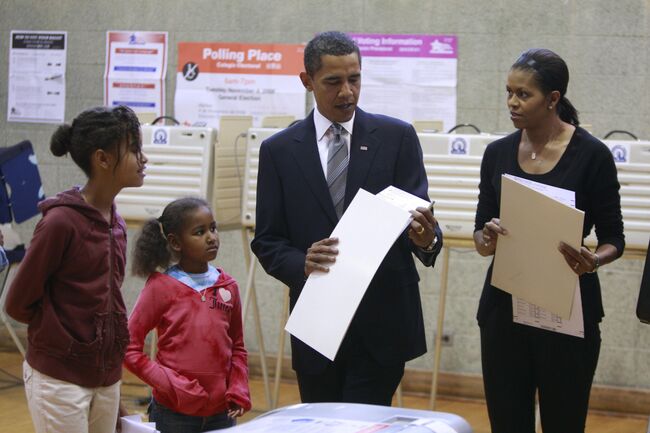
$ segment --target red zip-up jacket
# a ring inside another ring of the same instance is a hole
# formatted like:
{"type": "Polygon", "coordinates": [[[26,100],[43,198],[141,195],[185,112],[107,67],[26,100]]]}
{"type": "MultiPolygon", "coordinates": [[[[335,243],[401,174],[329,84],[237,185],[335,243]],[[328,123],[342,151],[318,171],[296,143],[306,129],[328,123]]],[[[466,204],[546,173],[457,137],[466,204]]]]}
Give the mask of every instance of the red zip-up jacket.
{"type": "Polygon", "coordinates": [[[77,187],[40,202],[39,207],[43,214],[35,229],[31,242],[6,298],[6,312],[16,320],[28,324],[28,347],[26,359],[31,367],[48,376],[85,387],[109,386],[121,379],[121,367],[125,351],[129,341],[126,310],[120,289],[124,277],[126,258],[126,225],[113,206],[111,213],[111,223],[105,220],[98,210],[86,203],[77,187]]]}
{"type": "Polygon", "coordinates": [[[248,379],[247,353],[244,346],[241,305],[238,288],[234,279],[219,269],[220,275],[214,285],[199,292],[168,275],[156,272],[150,276],[129,318],[129,329],[131,337],[125,360],[125,366],[153,388],[153,395],[157,402],[178,413],[196,416],[209,416],[225,411],[233,403],[247,410],[251,408],[248,379]],[[149,331],[155,328],[158,334],[158,348],[155,361],[143,353],[144,340],[149,331]]]}

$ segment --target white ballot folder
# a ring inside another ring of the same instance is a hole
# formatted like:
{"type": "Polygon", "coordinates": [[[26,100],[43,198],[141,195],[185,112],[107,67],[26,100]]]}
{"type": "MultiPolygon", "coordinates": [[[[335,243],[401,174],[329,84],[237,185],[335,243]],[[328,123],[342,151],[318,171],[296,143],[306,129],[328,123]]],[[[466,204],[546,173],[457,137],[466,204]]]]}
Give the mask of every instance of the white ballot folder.
{"type": "Polygon", "coordinates": [[[338,248],[339,254],[327,273],[315,272],[309,276],[285,327],[288,332],[331,360],[335,358],[345,334],[365,292],[383,259],[395,241],[413,219],[409,210],[430,205],[427,201],[392,186],[376,195],[360,189],[330,236],[339,238],[338,248]]]}
{"type": "Polygon", "coordinates": [[[508,235],[499,236],[496,249],[491,284],[515,296],[558,315],[564,319],[569,319],[571,312],[578,277],[567,264],[563,256],[558,250],[558,246],[561,241],[580,251],[581,246],[584,212],[565,204],[552,195],[559,189],[548,186],[548,191],[541,192],[527,185],[525,180],[503,174],[501,186],[501,209],[500,216],[501,226],[508,230],[508,235]]]}

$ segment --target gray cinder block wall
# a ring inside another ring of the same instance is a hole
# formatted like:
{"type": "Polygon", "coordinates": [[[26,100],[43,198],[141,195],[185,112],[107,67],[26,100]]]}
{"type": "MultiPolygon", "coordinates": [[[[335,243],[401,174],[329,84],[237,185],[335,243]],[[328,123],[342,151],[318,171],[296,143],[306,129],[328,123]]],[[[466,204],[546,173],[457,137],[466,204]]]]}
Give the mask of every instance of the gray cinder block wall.
{"type": "MultiPolygon", "coordinates": [[[[524,48],[545,46],[559,53],[568,63],[571,73],[568,95],[594,134],[601,137],[612,129],[626,129],[645,139],[650,139],[650,71],[650,3],[646,0],[602,0],[492,1],[450,0],[428,1],[402,0],[260,1],[250,0],[172,1],[116,0],[109,2],[70,0],[0,0],[0,97],[0,147],[28,139],[34,143],[47,196],[84,181],[83,175],[68,159],[51,157],[48,144],[54,125],[6,122],[9,37],[11,30],[64,30],[68,32],[66,119],[70,119],[87,107],[102,104],[106,30],[137,30],[168,31],[170,43],[166,106],[172,115],[176,74],[176,44],[181,41],[227,41],[297,43],[308,41],[315,32],[331,29],[355,32],[456,34],[459,38],[457,121],[477,125],[484,132],[512,131],[505,104],[505,79],[508,68],[524,48]]],[[[606,315],[602,325],[603,344],[596,379],[597,384],[650,388],[650,328],[637,322],[634,311],[643,263],[638,257],[628,257],[601,269],[606,315]]],[[[443,349],[441,370],[459,373],[480,373],[479,337],[474,317],[488,261],[467,248],[451,249],[445,329],[453,334],[453,345],[443,349]]],[[[258,269],[257,288],[267,349],[273,353],[277,346],[282,287],[258,269]]],[[[217,261],[244,286],[247,277],[241,233],[237,230],[222,231],[222,247],[217,261]]],[[[422,271],[422,293],[429,339],[433,342],[440,283],[440,268],[422,271]]],[[[129,276],[122,289],[130,309],[144,281],[129,276]]],[[[432,351],[408,365],[413,368],[432,368],[432,351]]],[[[257,348],[253,324],[249,317],[246,341],[251,351],[257,348]]],[[[17,227],[24,240],[29,240],[36,218],[17,227]]],[[[136,228],[129,231],[132,240],[136,228]]]]}

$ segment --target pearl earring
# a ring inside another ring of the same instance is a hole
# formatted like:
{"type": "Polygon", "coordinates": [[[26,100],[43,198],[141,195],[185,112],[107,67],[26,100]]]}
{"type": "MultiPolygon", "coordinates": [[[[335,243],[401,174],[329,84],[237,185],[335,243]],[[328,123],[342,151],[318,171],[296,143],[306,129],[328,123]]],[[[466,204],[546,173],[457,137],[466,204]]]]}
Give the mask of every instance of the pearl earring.
{"type": "Polygon", "coordinates": [[[548,107],[549,110],[553,109],[553,107],[554,106],[550,105],[548,107]]]}

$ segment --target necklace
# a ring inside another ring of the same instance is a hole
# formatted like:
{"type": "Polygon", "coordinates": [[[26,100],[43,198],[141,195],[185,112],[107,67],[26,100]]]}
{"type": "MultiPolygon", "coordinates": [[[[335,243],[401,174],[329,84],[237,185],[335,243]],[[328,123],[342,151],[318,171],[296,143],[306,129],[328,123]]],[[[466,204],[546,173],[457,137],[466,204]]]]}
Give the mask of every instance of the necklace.
{"type": "Polygon", "coordinates": [[[170,271],[170,275],[175,278],[182,283],[188,286],[199,295],[202,302],[207,302],[206,294],[206,290],[211,286],[205,286],[205,279],[209,277],[210,269],[204,273],[189,273],[182,269],[179,265],[175,265],[170,271]],[[197,286],[204,286],[203,290],[196,290],[194,287],[197,286]]]}
{"type": "MultiPolygon", "coordinates": [[[[541,164],[542,160],[538,160],[538,156],[545,150],[547,146],[552,145],[555,143],[558,137],[561,132],[561,128],[558,130],[551,130],[545,143],[540,149],[539,151],[534,151],[536,150],[531,151],[530,156],[531,159],[536,161],[541,164]]],[[[529,145],[532,147],[532,143],[528,140],[529,145]]]]}

